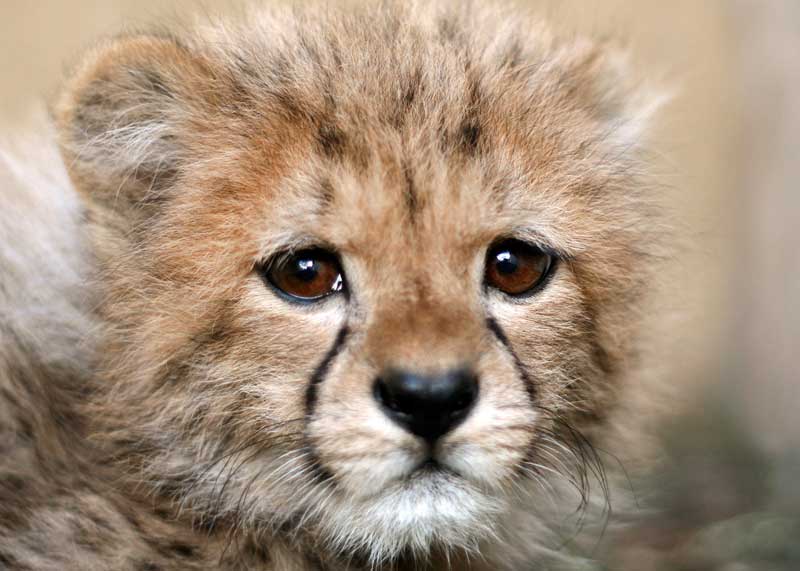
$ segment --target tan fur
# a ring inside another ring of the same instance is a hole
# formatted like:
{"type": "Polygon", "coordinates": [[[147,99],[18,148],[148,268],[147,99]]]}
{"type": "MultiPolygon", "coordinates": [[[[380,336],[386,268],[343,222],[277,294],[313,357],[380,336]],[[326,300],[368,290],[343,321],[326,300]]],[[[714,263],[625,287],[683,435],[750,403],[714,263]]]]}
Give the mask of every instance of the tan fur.
{"type": "MultiPolygon", "coordinates": [[[[4,356],[5,419],[14,419],[19,398],[32,399],[28,414],[42,416],[37,390],[75,418],[70,424],[46,419],[28,445],[37,459],[0,468],[0,483],[16,470],[42,493],[27,504],[3,491],[10,520],[0,523],[0,561],[12,568],[206,569],[210,567],[285,570],[384,568],[522,569],[543,561],[556,546],[542,503],[572,482],[584,493],[591,469],[601,470],[590,441],[606,429],[634,353],[637,305],[647,287],[657,225],[640,153],[642,123],[651,103],[631,81],[613,48],[583,40],[558,40],[545,26],[478,5],[387,4],[349,8],[314,7],[288,12],[255,10],[243,25],[212,24],[185,36],[129,35],[95,47],[71,77],[55,109],[59,143],[73,186],[81,196],[86,224],[68,223],[69,240],[87,230],[94,269],[89,295],[95,310],[51,307],[75,328],[39,345],[47,352],[99,327],[70,373],[21,347],[24,357],[4,356]],[[387,419],[373,400],[372,381],[387,366],[433,373],[466,363],[480,375],[480,401],[466,421],[438,445],[439,459],[459,475],[413,476],[424,455],[421,443],[387,419]],[[289,304],[267,288],[258,268],[274,254],[311,245],[323,245],[340,253],[350,292],[309,307],[289,304]],[[514,236],[557,252],[561,260],[548,286],[530,298],[511,300],[482,286],[485,251],[498,238],[514,236]],[[55,465],[49,439],[57,439],[70,462],[55,465]],[[317,379],[314,408],[306,403],[311,379],[317,379]]],[[[24,239],[19,249],[31,265],[43,264],[24,239]]],[[[90,274],[69,261],[73,285],[90,274]]],[[[560,494],[555,516],[576,507],[560,494]]],[[[3,317],[12,335],[30,328],[3,317]]],[[[33,210],[19,213],[41,224],[42,216],[33,210]]],[[[11,194],[13,207],[22,209],[23,195],[11,194]]],[[[3,434],[23,434],[13,423],[3,434]]]]}

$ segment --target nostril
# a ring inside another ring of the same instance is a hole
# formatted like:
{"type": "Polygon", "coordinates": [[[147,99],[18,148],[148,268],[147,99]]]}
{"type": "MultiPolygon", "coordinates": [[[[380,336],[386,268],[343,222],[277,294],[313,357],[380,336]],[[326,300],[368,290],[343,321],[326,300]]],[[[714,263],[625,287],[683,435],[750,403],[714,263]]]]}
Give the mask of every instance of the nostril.
{"type": "Polygon", "coordinates": [[[478,385],[476,377],[470,373],[465,371],[460,371],[454,375],[457,377],[453,380],[454,385],[454,392],[453,405],[454,409],[461,409],[471,407],[477,394],[477,389],[478,385]]]}
{"type": "Polygon", "coordinates": [[[384,377],[381,377],[376,380],[374,387],[374,392],[377,402],[390,410],[399,412],[401,409],[401,405],[392,393],[389,384],[384,377]]]}
{"type": "Polygon", "coordinates": [[[461,397],[455,404],[454,402],[454,407],[450,414],[457,414],[461,412],[471,406],[471,402],[472,402],[471,398],[461,397]]]}
{"type": "Polygon", "coordinates": [[[377,401],[382,405],[391,408],[390,401],[391,400],[387,390],[386,385],[382,378],[378,378],[374,385],[374,394],[377,401]]]}
{"type": "Polygon", "coordinates": [[[455,385],[454,390],[454,394],[449,406],[451,416],[455,418],[459,418],[466,415],[474,405],[477,395],[477,386],[478,388],[477,378],[469,372],[462,372],[460,371],[456,373],[456,378],[452,381],[455,385]]]}

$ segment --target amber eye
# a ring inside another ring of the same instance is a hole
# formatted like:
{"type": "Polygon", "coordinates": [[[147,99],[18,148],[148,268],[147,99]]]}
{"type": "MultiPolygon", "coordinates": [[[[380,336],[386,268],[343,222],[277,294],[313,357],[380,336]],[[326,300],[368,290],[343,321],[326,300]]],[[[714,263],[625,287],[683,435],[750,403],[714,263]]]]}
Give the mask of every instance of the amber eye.
{"type": "Polygon", "coordinates": [[[514,239],[508,239],[494,245],[488,250],[485,271],[485,281],[487,285],[513,296],[519,296],[532,290],[542,283],[549,273],[553,265],[553,257],[546,253],[536,246],[514,239]]]}
{"type": "Polygon", "coordinates": [[[266,276],[270,283],[281,292],[296,300],[303,301],[315,301],[334,293],[344,291],[344,277],[336,256],[330,252],[320,249],[311,249],[280,255],[267,264],[266,276]]]}

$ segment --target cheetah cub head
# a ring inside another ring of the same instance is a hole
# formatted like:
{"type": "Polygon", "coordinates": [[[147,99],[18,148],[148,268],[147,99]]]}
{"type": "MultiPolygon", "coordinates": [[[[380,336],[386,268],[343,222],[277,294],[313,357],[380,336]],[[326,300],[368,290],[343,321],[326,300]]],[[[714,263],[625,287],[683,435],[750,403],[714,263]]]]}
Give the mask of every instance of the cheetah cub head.
{"type": "Polygon", "coordinates": [[[379,562],[409,554],[475,549],[505,532],[511,511],[547,501],[544,489],[578,477],[589,458],[582,430],[601,428],[619,393],[624,363],[631,353],[637,303],[645,284],[651,221],[638,144],[647,102],[627,79],[613,50],[589,42],[556,40],[542,25],[504,19],[496,10],[384,7],[255,14],[244,24],[210,25],[180,36],[137,34],[117,38],[93,49],[73,75],[56,109],[61,145],[72,180],[84,199],[97,262],[105,333],[91,409],[98,444],[157,496],[199,521],[271,534],[291,533],[329,551],[379,562]]]}

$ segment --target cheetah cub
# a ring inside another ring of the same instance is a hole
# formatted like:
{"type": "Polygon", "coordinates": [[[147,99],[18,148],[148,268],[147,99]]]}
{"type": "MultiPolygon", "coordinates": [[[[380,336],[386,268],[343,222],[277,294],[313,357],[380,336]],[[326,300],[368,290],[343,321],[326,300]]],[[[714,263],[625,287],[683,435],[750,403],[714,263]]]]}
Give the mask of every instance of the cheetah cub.
{"type": "Polygon", "coordinates": [[[242,22],[205,23],[190,33],[130,33],[96,45],[71,74],[53,108],[54,142],[0,155],[3,206],[0,218],[0,569],[173,571],[199,569],[326,570],[510,570],[538,568],[564,544],[553,524],[575,509],[573,485],[585,503],[608,483],[595,443],[611,430],[637,343],[637,310],[648,287],[655,223],[640,144],[653,99],[628,74],[615,48],[585,40],[561,40],[545,26],[493,5],[389,2],[377,4],[253,10],[242,22]]]}

